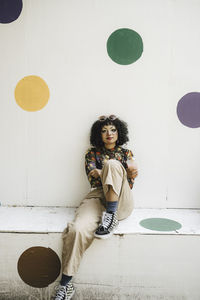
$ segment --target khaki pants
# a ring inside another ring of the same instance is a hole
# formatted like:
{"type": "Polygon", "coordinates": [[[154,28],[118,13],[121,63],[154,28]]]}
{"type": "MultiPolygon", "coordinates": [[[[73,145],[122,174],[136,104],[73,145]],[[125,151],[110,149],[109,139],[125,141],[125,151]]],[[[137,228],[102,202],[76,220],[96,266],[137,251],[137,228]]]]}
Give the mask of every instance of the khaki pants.
{"type": "Polygon", "coordinates": [[[87,248],[90,246],[94,238],[94,232],[97,228],[101,220],[102,214],[105,209],[106,200],[104,195],[108,192],[108,185],[111,185],[118,196],[118,206],[117,213],[118,221],[128,217],[131,213],[133,209],[133,200],[131,190],[128,183],[126,170],[118,160],[108,160],[103,167],[101,175],[102,188],[98,188],[91,191],[81,202],[79,207],[77,208],[74,221],[69,223],[63,234],[62,270],[65,275],[71,276],[75,275],[78,270],[82,257],[87,248]]]}

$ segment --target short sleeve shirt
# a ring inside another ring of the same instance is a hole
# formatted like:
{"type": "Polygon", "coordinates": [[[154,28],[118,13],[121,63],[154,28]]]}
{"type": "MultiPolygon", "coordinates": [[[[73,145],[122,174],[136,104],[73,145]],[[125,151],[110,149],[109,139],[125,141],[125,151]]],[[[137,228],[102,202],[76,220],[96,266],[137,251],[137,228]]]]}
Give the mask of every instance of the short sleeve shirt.
{"type": "MultiPolygon", "coordinates": [[[[107,160],[114,159],[118,160],[124,167],[126,169],[128,168],[127,164],[127,160],[134,160],[134,156],[131,150],[126,149],[120,146],[116,146],[115,148],[111,149],[102,148],[100,149],[95,148],[91,148],[86,151],[85,158],[85,170],[92,188],[101,187],[102,187],[102,185],[100,177],[96,178],[89,176],[90,171],[94,169],[102,169],[104,164],[107,160]]],[[[130,178],[127,178],[130,187],[132,190],[133,184],[133,183],[130,178]]]]}

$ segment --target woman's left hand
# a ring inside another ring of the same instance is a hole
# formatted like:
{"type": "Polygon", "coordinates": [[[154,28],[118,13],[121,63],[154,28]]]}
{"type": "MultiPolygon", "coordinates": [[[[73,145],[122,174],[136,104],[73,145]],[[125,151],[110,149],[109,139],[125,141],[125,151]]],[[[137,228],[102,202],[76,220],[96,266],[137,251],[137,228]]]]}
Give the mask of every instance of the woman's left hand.
{"type": "Polygon", "coordinates": [[[99,169],[94,169],[91,171],[90,172],[88,175],[93,177],[97,179],[99,176],[100,178],[101,172],[101,170],[99,169]]]}
{"type": "Polygon", "coordinates": [[[132,183],[134,180],[138,175],[138,170],[136,162],[133,160],[128,160],[127,163],[128,167],[126,171],[127,171],[127,177],[131,179],[132,179],[132,183]]]}
{"type": "Polygon", "coordinates": [[[127,177],[133,179],[135,179],[138,175],[138,170],[133,168],[134,167],[129,167],[127,170],[127,177]]]}

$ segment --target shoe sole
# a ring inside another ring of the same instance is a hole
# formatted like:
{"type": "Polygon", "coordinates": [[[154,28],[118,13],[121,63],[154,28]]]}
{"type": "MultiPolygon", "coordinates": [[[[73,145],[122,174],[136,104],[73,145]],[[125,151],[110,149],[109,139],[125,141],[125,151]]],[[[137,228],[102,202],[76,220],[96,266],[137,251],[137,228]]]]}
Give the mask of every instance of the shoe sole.
{"type": "Polygon", "coordinates": [[[98,235],[94,233],[94,235],[96,238],[103,239],[107,239],[113,235],[113,233],[108,234],[104,235],[98,235]]]}
{"type": "Polygon", "coordinates": [[[115,232],[116,232],[118,225],[113,231],[108,234],[104,235],[99,235],[95,233],[94,234],[95,237],[101,239],[107,239],[111,237],[115,232]]]}

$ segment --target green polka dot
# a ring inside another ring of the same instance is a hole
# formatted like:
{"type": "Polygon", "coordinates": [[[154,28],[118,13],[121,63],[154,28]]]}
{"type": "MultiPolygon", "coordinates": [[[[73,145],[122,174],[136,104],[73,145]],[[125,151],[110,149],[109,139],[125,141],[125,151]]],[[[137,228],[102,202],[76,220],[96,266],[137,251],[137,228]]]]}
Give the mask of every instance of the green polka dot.
{"type": "Polygon", "coordinates": [[[141,36],[136,32],[133,30],[125,28],[124,28],[116,30],[112,33],[108,39],[107,44],[107,50],[108,54],[113,61],[119,64],[123,65],[127,65],[132,63],[139,59],[142,54],[143,50],[143,44],[141,36]]]}
{"type": "Polygon", "coordinates": [[[181,224],[173,220],[164,218],[148,218],[150,219],[145,219],[140,222],[140,225],[145,228],[148,229],[158,231],[174,231],[179,229],[183,226],[181,224]]]}

